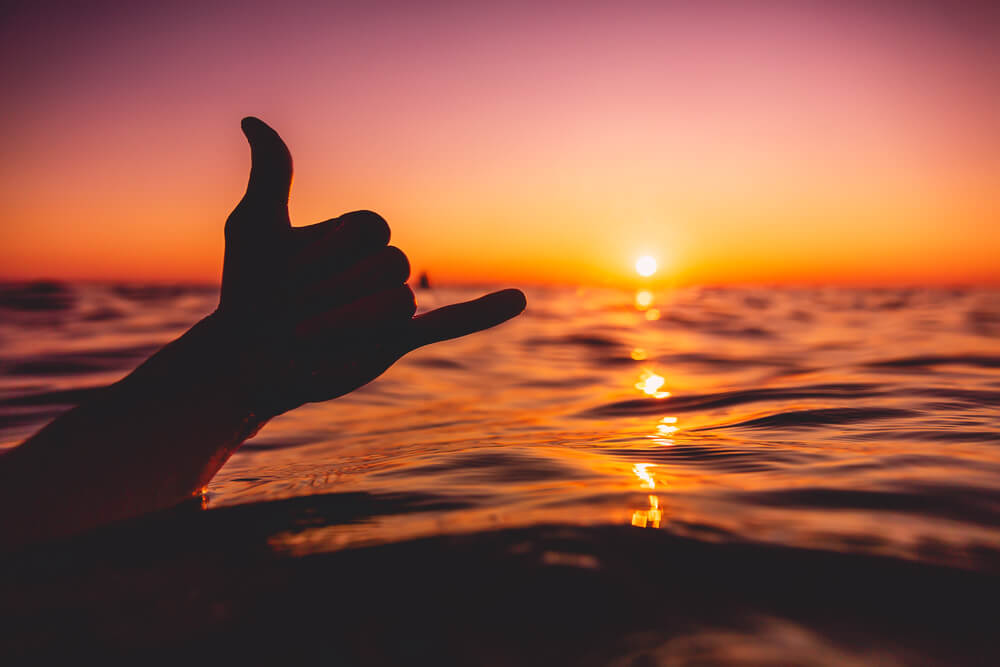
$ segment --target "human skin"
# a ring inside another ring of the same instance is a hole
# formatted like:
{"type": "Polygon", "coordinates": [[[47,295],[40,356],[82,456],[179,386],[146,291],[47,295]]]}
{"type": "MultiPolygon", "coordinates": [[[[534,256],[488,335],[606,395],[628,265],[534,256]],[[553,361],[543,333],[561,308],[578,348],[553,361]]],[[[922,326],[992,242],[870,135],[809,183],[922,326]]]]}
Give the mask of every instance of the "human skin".
{"type": "Polygon", "coordinates": [[[526,303],[519,290],[505,290],[415,316],[415,298],[407,283],[410,267],[403,252],[389,244],[389,227],[379,215],[363,210],[305,227],[291,227],[287,205],[292,176],[291,154],[276,132],[257,118],[244,118],[242,126],[251,148],[251,171],[246,193],[228,218],[222,286],[218,308],[175,341],[169,343],[121,381],[99,391],[95,398],[65,413],[16,448],[0,457],[0,544],[8,548],[85,531],[100,525],[168,508],[198,494],[243,441],[254,435],[270,418],[309,402],[331,400],[370,382],[410,350],[492,327],[522,312],[526,303]]]}

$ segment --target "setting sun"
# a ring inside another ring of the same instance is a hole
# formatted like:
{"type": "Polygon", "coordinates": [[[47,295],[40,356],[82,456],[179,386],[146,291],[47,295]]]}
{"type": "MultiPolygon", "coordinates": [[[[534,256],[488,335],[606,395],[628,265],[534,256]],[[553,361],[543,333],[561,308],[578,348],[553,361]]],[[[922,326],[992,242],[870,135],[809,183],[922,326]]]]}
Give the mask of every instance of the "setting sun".
{"type": "Polygon", "coordinates": [[[635,267],[636,270],[639,275],[645,277],[651,277],[657,270],[657,261],[651,256],[645,255],[640,257],[636,260],[635,267]]]}

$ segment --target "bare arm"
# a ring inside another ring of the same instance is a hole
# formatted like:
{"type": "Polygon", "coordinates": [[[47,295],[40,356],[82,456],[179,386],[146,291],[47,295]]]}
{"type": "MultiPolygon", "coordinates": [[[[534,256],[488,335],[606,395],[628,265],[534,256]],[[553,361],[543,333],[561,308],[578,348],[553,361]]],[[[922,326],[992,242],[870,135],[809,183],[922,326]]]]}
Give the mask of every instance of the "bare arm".
{"type": "Polygon", "coordinates": [[[238,446],[272,417],[307,402],[327,400],[348,393],[377,377],[400,357],[419,346],[489,328],[521,312],[525,299],[518,290],[507,290],[416,316],[414,298],[406,283],[410,270],[404,253],[388,245],[389,227],[378,215],[362,210],[307,227],[292,228],[286,210],[292,170],[290,153],[273,129],[250,117],[242,123],[253,153],[248,191],[226,222],[226,249],[222,291],[218,309],[119,382],[103,390],[97,397],[59,417],[16,449],[0,457],[0,544],[9,547],[86,530],[104,523],[170,507],[200,492],[238,446]]]}

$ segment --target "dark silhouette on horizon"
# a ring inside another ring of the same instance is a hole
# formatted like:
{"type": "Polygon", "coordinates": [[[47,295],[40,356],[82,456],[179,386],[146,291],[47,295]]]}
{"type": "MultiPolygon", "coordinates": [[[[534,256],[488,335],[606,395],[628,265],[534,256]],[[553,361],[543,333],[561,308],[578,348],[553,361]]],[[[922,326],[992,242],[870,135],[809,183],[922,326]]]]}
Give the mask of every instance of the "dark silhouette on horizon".
{"type": "Polygon", "coordinates": [[[57,418],[22,444],[0,457],[0,529],[5,547],[81,532],[105,523],[171,507],[199,493],[243,441],[254,435],[271,418],[309,402],[324,401],[349,393],[379,376],[403,355],[419,347],[487,329],[521,313],[526,303],[520,290],[505,290],[417,315],[414,294],[407,284],[410,268],[404,252],[388,244],[391,230],[383,218],[370,211],[357,211],[305,227],[291,227],[287,205],[292,176],[291,153],[274,129],[250,116],[241,123],[250,146],[252,164],[246,193],[226,221],[224,266],[219,307],[181,337],[161,349],[126,378],[100,391],[97,397],[57,418]]]}

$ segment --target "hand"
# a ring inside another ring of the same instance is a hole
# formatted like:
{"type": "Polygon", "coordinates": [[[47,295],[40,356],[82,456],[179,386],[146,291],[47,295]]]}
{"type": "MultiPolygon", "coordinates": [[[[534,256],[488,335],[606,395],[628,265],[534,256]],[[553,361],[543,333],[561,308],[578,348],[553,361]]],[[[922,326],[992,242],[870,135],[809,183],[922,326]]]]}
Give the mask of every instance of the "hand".
{"type": "Polygon", "coordinates": [[[201,492],[234,451],[271,417],[307,402],[326,400],[346,393],[374,379],[411,349],[494,326],[522,312],[526,299],[518,290],[506,290],[416,316],[414,297],[406,282],[410,269],[404,253],[388,245],[389,229],[382,217],[364,210],[306,227],[292,228],[286,208],[293,170],[288,149],[272,129],[257,119],[245,118],[242,127],[251,145],[252,167],[246,193],[227,221],[222,293],[218,309],[121,380],[95,394],[92,399],[61,415],[0,460],[0,549],[80,532],[107,523],[170,507],[201,492]]]}
{"type": "Polygon", "coordinates": [[[418,347],[490,328],[522,312],[526,300],[519,290],[503,290],[469,302],[452,305],[416,316],[414,294],[408,286],[409,264],[404,252],[388,244],[390,231],[386,221],[371,211],[358,211],[306,227],[291,227],[287,206],[292,176],[292,160],[286,145],[271,127],[251,116],[241,123],[250,145],[252,165],[246,193],[227,220],[225,256],[221,298],[215,317],[225,326],[226,338],[237,355],[238,383],[257,418],[266,419],[307,402],[327,400],[349,392],[376,378],[404,354],[418,347]]]}

